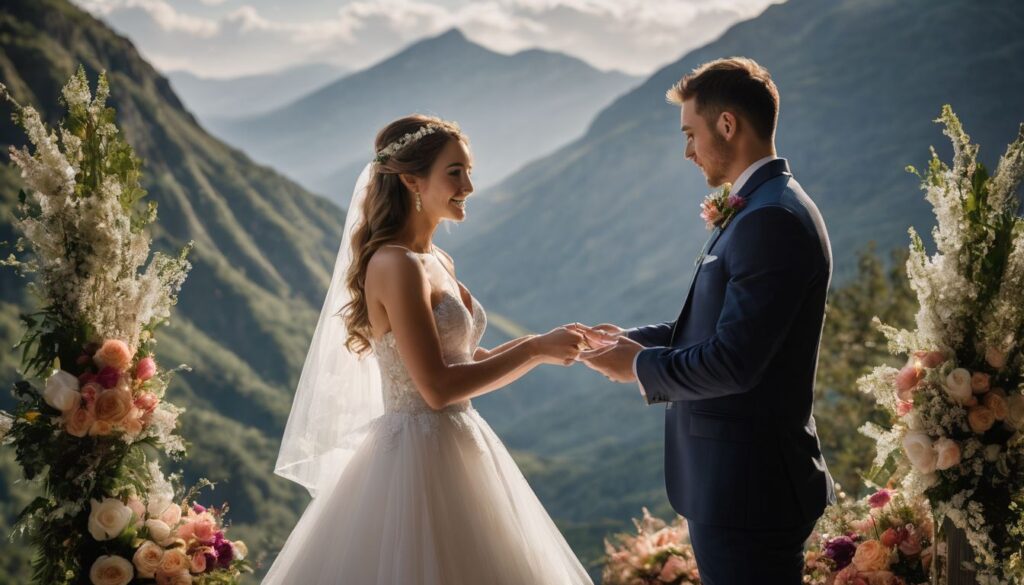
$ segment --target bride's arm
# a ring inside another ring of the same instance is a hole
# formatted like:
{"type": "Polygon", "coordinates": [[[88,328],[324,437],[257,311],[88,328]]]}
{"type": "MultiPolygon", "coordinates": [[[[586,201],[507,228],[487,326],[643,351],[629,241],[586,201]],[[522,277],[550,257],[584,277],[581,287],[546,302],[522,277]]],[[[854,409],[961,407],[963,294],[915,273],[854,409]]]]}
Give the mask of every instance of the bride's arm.
{"type": "Polygon", "coordinates": [[[475,351],[474,356],[474,360],[478,361],[498,355],[515,347],[537,336],[535,335],[526,335],[506,342],[489,350],[479,346],[475,351]]]}
{"type": "Polygon", "coordinates": [[[578,353],[574,346],[583,340],[578,333],[563,329],[529,339],[506,351],[480,361],[449,365],[445,361],[431,306],[429,282],[421,263],[409,254],[395,249],[382,249],[371,259],[367,273],[367,284],[382,292],[378,297],[385,309],[401,356],[417,389],[431,408],[440,409],[450,404],[481,395],[511,383],[541,363],[570,363],[578,353]]]}

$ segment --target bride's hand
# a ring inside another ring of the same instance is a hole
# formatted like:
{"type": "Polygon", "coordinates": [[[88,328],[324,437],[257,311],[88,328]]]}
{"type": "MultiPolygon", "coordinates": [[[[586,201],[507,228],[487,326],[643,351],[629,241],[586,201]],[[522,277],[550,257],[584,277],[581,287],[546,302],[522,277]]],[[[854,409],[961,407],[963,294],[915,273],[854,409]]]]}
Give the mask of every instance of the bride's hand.
{"type": "Polygon", "coordinates": [[[589,349],[596,349],[616,344],[618,338],[625,335],[626,330],[613,324],[606,323],[590,327],[578,323],[569,327],[585,335],[584,336],[589,349]]]}
{"type": "Polygon", "coordinates": [[[586,348],[585,339],[582,333],[564,326],[553,329],[547,333],[537,336],[531,340],[537,353],[544,363],[568,366],[575,362],[581,351],[586,348]]]}

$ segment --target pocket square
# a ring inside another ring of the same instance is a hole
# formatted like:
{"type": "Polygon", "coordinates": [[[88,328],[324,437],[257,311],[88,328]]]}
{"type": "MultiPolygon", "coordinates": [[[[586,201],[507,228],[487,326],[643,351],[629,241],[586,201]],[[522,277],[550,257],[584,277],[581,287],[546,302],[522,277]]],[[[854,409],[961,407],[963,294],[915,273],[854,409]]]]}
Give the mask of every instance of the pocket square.
{"type": "Polygon", "coordinates": [[[702,265],[708,264],[717,260],[718,258],[717,256],[711,255],[707,255],[709,256],[705,256],[702,262],[702,265]]]}

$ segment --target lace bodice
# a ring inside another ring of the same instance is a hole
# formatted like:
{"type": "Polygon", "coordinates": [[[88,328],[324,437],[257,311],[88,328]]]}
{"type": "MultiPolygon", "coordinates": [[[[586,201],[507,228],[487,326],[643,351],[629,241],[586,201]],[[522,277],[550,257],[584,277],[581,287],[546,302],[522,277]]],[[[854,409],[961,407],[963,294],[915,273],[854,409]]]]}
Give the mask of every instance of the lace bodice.
{"type": "MultiPolygon", "coordinates": [[[[471,297],[473,310],[471,315],[458,292],[445,291],[441,301],[432,309],[441,343],[443,356],[447,364],[471,362],[486,327],[486,314],[477,300],[471,297]]],[[[380,368],[385,412],[423,412],[431,410],[416,388],[398,350],[393,333],[388,331],[379,341],[373,340],[372,345],[380,368]]],[[[449,406],[446,410],[464,410],[470,407],[469,400],[449,406]]]]}

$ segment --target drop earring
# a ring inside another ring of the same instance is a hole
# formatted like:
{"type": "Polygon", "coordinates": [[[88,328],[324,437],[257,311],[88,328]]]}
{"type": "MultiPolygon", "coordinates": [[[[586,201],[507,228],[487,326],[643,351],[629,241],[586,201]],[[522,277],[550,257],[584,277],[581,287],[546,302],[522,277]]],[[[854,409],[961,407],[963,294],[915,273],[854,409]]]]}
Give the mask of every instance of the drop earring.
{"type": "Polygon", "coordinates": [[[422,211],[422,204],[420,196],[420,194],[417,190],[416,195],[416,201],[415,203],[417,212],[422,211]]]}

